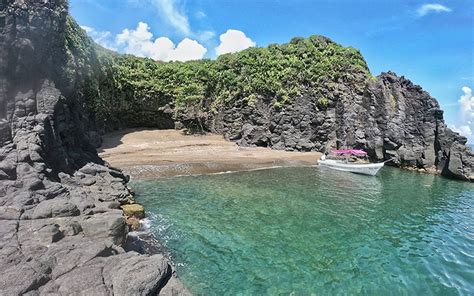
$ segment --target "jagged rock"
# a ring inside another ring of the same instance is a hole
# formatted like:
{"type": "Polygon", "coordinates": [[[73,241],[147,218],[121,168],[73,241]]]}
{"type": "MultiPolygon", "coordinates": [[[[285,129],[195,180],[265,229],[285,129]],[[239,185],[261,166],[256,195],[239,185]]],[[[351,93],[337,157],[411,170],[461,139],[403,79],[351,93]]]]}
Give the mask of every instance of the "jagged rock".
{"type": "Polygon", "coordinates": [[[465,145],[466,139],[451,131],[443,121],[443,113],[437,101],[419,87],[408,80],[389,71],[380,75],[376,80],[370,79],[363,73],[357,73],[352,80],[337,82],[334,93],[326,93],[331,102],[324,108],[317,107],[318,98],[314,96],[314,90],[308,89],[299,96],[291,98],[280,108],[275,107],[270,98],[258,98],[253,110],[249,111],[246,103],[240,99],[236,99],[229,104],[223,104],[205,123],[205,128],[219,134],[244,146],[260,146],[271,147],[275,149],[307,151],[314,150],[324,152],[332,149],[351,147],[365,149],[373,160],[386,160],[394,158],[393,165],[441,172],[443,175],[466,180],[474,173],[472,152],[465,145]]]}
{"type": "Polygon", "coordinates": [[[131,216],[133,217],[127,217],[126,220],[127,225],[129,225],[131,230],[133,231],[137,231],[139,230],[141,226],[140,221],[138,218],[131,216]]]}
{"type": "Polygon", "coordinates": [[[169,280],[165,287],[160,291],[160,295],[163,296],[173,296],[177,295],[186,296],[190,296],[192,295],[184,286],[181,281],[178,280],[176,276],[172,276],[169,280]]]}
{"type": "Polygon", "coordinates": [[[87,106],[81,86],[93,75],[99,75],[100,67],[93,44],[68,15],[66,0],[14,0],[0,2],[0,214],[0,291],[1,295],[132,295],[158,293],[168,280],[171,268],[168,259],[127,253],[119,246],[124,242],[128,229],[119,206],[129,201],[131,194],[126,185],[129,179],[118,170],[107,166],[97,155],[95,147],[99,145],[101,132],[87,106]]]}
{"type": "MultiPolygon", "coordinates": [[[[95,148],[100,142],[99,135],[107,123],[98,121],[90,103],[96,94],[84,91],[83,87],[95,76],[106,75],[94,45],[68,15],[66,0],[12,0],[0,2],[0,132],[0,267],[0,293],[5,295],[72,294],[95,295],[145,295],[157,293],[186,293],[177,283],[168,260],[158,255],[150,257],[124,251],[121,247],[128,230],[121,212],[117,207],[134,199],[126,184],[130,179],[98,158],[95,148]]],[[[324,107],[318,103],[319,96],[310,88],[305,88],[277,109],[271,99],[258,95],[252,107],[238,98],[231,103],[219,105],[216,110],[191,110],[173,118],[174,110],[167,104],[152,114],[157,117],[156,125],[165,128],[182,125],[190,130],[197,125],[221,134],[243,145],[255,145],[290,150],[326,150],[346,146],[366,149],[374,160],[393,158],[398,166],[413,166],[425,170],[435,167],[445,175],[465,179],[472,179],[474,158],[472,152],[464,146],[467,140],[447,128],[437,101],[406,79],[389,72],[381,75],[374,81],[362,73],[351,73],[351,81],[337,80],[331,91],[323,90],[328,102],[324,107]]]]}

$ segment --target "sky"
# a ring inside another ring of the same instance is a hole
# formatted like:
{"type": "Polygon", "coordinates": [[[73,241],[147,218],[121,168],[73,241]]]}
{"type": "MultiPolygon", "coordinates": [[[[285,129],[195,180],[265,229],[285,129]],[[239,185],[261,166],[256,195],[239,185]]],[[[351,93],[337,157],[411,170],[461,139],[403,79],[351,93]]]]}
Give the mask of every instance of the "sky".
{"type": "Polygon", "coordinates": [[[252,46],[263,47],[273,43],[285,43],[297,36],[324,35],[345,46],[352,46],[359,49],[365,58],[373,75],[390,70],[413,81],[437,99],[445,113],[445,120],[448,126],[467,137],[470,143],[474,143],[474,98],[472,94],[474,87],[474,0],[308,0],[70,0],[70,11],[77,21],[96,42],[110,49],[164,61],[215,58],[221,54],[239,51],[252,46]]]}

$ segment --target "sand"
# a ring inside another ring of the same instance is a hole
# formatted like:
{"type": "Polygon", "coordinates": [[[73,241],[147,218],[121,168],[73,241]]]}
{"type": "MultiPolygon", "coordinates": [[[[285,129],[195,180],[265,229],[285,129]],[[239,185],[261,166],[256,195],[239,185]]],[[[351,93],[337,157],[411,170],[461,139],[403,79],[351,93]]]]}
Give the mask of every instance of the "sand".
{"type": "Polygon", "coordinates": [[[222,136],[213,134],[199,135],[185,135],[182,131],[172,130],[129,129],[108,134],[103,137],[103,145],[98,151],[100,156],[111,165],[121,169],[134,178],[145,178],[168,177],[180,175],[208,174],[235,171],[240,171],[282,166],[313,166],[321,154],[317,152],[291,152],[259,147],[239,147],[236,143],[225,140],[222,136]]]}

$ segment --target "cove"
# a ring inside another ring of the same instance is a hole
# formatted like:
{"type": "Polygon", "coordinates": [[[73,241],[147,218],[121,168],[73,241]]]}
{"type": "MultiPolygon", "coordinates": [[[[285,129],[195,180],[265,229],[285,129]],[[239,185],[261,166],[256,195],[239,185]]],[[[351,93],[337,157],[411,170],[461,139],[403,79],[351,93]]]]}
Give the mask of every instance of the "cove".
{"type": "Polygon", "coordinates": [[[376,178],[308,167],[304,168],[283,168],[215,175],[190,176],[148,180],[136,180],[132,182],[139,202],[146,206],[151,232],[171,253],[181,279],[192,293],[204,295],[265,295],[285,294],[304,295],[365,294],[392,295],[411,294],[453,295],[474,293],[474,184],[391,168],[384,168],[376,178]]]}

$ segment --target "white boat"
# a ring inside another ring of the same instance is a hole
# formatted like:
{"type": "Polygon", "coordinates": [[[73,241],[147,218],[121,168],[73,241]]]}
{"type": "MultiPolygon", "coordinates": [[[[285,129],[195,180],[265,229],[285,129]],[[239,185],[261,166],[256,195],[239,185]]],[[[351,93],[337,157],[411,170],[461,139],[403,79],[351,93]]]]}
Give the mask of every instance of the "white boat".
{"type": "MultiPolygon", "coordinates": [[[[352,163],[347,161],[343,161],[331,159],[326,159],[325,155],[322,155],[321,159],[317,162],[319,166],[326,167],[336,170],[362,174],[375,176],[378,172],[384,165],[385,162],[379,163],[352,163]]],[[[335,150],[331,151],[332,154],[337,155],[354,155],[359,157],[362,156],[367,156],[367,153],[362,150],[350,149],[348,150],[335,150]]]]}
{"type": "Polygon", "coordinates": [[[351,163],[347,163],[335,160],[327,159],[322,160],[318,160],[318,165],[324,167],[336,170],[362,174],[375,176],[378,172],[384,165],[384,163],[373,163],[367,164],[351,163]]]}

